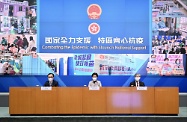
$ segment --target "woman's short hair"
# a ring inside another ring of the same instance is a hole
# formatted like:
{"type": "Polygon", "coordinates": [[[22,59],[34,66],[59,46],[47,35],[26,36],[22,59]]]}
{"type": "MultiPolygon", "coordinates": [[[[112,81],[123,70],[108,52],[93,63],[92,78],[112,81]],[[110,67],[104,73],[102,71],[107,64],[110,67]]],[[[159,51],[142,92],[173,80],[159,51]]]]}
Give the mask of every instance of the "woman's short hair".
{"type": "Polygon", "coordinates": [[[93,73],[92,76],[92,78],[95,74],[98,78],[98,74],[97,73],[93,73]]]}

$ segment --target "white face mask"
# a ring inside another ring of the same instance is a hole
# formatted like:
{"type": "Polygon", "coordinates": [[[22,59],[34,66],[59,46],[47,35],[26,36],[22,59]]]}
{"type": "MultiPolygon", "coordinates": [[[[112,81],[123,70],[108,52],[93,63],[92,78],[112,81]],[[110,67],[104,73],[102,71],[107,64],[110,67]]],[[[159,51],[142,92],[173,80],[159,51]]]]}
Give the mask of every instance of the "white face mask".
{"type": "Polygon", "coordinates": [[[48,81],[51,82],[53,81],[53,78],[48,78],[48,81]]]}
{"type": "Polygon", "coordinates": [[[140,77],[135,77],[135,81],[139,81],[140,79],[140,77]]]}
{"type": "Polygon", "coordinates": [[[95,80],[96,82],[97,78],[92,78],[94,82],[95,80]]]}

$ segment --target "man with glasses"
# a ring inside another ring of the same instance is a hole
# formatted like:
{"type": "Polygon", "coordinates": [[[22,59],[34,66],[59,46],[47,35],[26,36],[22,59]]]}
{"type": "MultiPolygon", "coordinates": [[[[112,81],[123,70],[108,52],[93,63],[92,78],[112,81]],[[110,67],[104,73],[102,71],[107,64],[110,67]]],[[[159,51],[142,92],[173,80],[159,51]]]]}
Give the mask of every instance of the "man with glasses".
{"type": "Polygon", "coordinates": [[[58,87],[59,86],[57,81],[54,80],[54,74],[53,73],[50,73],[46,76],[48,76],[48,81],[45,82],[44,86],[54,87],[58,87]]]}
{"type": "Polygon", "coordinates": [[[131,82],[129,86],[132,87],[136,87],[145,86],[144,82],[140,81],[140,79],[141,75],[137,73],[135,75],[135,80],[132,82],[131,82]]]}

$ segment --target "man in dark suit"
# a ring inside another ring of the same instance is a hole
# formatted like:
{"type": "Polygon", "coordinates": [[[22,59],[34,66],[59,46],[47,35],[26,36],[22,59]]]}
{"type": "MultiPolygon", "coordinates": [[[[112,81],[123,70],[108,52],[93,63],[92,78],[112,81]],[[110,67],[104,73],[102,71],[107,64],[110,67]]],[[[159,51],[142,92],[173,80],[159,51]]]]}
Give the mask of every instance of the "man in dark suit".
{"type": "Polygon", "coordinates": [[[58,82],[54,80],[54,74],[53,73],[49,73],[48,76],[48,81],[45,82],[44,86],[58,87],[58,82]]]}
{"type": "Polygon", "coordinates": [[[129,86],[131,87],[135,87],[144,86],[146,85],[141,81],[140,80],[141,75],[137,73],[136,75],[135,73],[135,80],[132,82],[131,82],[129,86]]]}

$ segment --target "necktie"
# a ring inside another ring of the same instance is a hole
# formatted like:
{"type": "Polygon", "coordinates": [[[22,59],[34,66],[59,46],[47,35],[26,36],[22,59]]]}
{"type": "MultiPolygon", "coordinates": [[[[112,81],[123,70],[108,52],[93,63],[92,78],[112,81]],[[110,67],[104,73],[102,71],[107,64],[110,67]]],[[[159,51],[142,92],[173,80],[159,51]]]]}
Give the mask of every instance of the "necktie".
{"type": "Polygon", "coordinates": [[[136,87],[139,87],[139,82],[136,82],[136,87]]]}
{"type": "Polygon", "coordinates": [[[52,86],[52,82],[49,82],[49,85],[52,86]]]}

